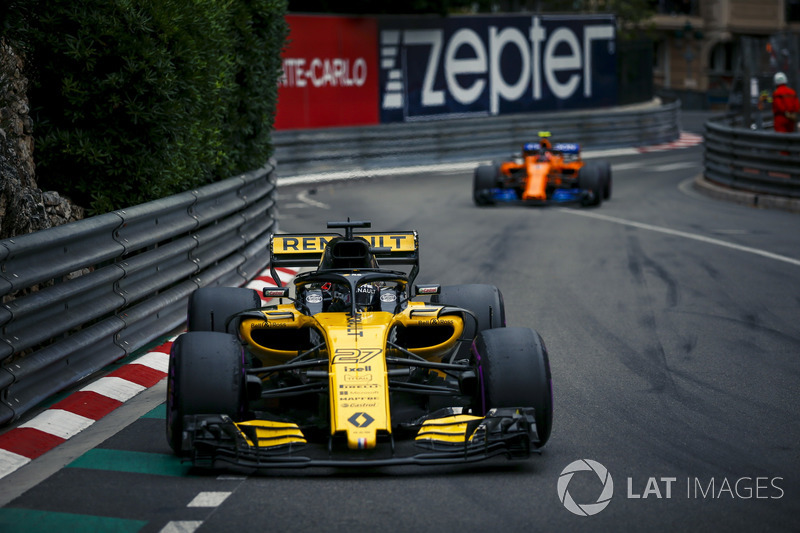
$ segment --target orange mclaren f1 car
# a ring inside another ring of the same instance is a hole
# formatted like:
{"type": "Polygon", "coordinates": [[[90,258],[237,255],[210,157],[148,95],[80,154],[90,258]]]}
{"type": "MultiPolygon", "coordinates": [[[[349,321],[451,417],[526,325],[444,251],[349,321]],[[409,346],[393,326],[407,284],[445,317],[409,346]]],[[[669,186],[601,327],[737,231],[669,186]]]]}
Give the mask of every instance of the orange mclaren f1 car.
{"type": "Polygon", "coordinates": [[[610,164],[605,161],[585,161],[581,158],[579,145],[575,143],[550,143],[550,132],[539,132],[539,142],[526,143],[523,147],[522,154],[510,160],[480,166],[475,169],[473,185],[473,197],[475,204],[480,206],[493,205],[499,202],[520,202],[534,204],[557,204],[574,202],[586,206],[597,206],[611,197],[612,179],[610,164]]]}

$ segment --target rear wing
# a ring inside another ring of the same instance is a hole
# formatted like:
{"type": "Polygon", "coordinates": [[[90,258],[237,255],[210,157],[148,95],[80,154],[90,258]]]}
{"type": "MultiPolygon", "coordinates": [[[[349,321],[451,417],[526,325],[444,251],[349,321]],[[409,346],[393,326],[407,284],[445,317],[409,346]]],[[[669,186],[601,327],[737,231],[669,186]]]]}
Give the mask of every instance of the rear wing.
{"type": "MultiPolygon", "coordinates": [[[[576,155],[580,153],[580,145],[576,143],[557,143],[552,146],[551,151],[572,155],[576,155]]],[[[535,143],[528,143],[524,144],[523,149],[526,152],[538,152],[541,148],[541,144],[537,142],[535,143]]]]}
{"type": "Polygon", "coordinates": [[[557,143],[553,145],[553,150],[559,152],[566,154],[580,154],[580,148],[579,144],[575,143],[557,143]]]}
{"type": "MultiPolygon", "coordinates": [[[[314,234],[273,234],[270,241],[270,267],[274,278],[280,285],[280,281],[276,276],[275,267],[319,267],[326,245],[334,238],[343,236],[337,233],[316,233],[314,234]]],[[[346,238],[362,237],[372,245],[370,251],[376,259],[379,265],[412,265],[412,274],[408,275],[411,280],[415,277],[419,267],[419,249],[417,231],[354,233],[348,230],[346,238]]]]}
{"type": "Polygon", "coordinates": [[[270,241],[270,263],[278,266],[305,267],[316,267],[319,263],[326,245],[332,239],[341,235],[335,233],[327,233],[323,234],[272,234],[270,241]]]}

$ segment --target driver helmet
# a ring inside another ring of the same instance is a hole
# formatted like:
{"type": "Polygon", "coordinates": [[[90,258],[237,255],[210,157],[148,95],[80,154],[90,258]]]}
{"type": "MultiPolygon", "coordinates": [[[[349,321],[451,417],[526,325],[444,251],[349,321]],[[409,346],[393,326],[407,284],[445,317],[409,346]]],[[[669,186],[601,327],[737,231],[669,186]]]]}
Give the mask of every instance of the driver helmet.
{"type": "Polygon", "coordinates": [[[550,151],[552,150],[552,144],[549,139],[551,135],[550,131],[539,131],[539,137],[540,155],[544,156],[548,156],[550,151]]]}
{"type": "MultiPolygon", "coordinates": [[[[321,286],[323,293],[329,293],[331,303],[328,309],[330,311],[343,311],[350,308],[353,301],[349,285],[343,284],[333,283],[327,282],[321,286]]],[[[379,301],[380,293],[380,289],[378,285],[374,283],[365,283],[357,287],[355,298],[356,308],[366,310],[374,309],[379,301]]]]}
{"type": "Polygon", "coordinates": [[[356,304],[359,309],[373,309],[379,301],[380,289],[378,285],[374,283],[366,283],[357,287],[356,292],[356,304]]]}
{"type": "Polygon", "coordinates": [[[788,80],[786,74],[782,72],[777,72],[774,76],[774,83],[776,86],[783,85],[787,84],[788,80]]]}

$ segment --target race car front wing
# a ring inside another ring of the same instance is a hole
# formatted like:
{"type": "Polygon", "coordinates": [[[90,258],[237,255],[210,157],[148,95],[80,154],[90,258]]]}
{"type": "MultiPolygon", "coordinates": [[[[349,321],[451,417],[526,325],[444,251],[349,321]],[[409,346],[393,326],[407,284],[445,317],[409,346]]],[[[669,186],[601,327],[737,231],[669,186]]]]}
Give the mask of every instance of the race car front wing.
{"type": "Polygon", "coordinates": [[[396,439],[393,434],[384,435],[375,450],[348,450],[336,445],[333,436],[326,444],[310,442],[295,424],[264,421],[235,422],[227,415],[190,415],[185,417],[182,447],[184,458],[200,468],[217,468],[227,465],[248,469],[326,467],[369,467],[403,465],[436,465],[470,463],[501,456],[514,460],[525,459],[538,450],[540,441],[536,429],[533,408],[498,408],[481,417],[461,413],[461,408],[446,408],[400,428],[401,432],[416,431],[415,438],[406,440],[396,439]]]}
{"type": "Polygon", "coordinates": [[[521,200],[516,190],[505,188],[496,188],[490,190],[488,193],[492,201],[504,203],[520,203],[534,205],[565,204],[580,202],[588,198],[593,194],[591,191],[574,188],[559,188],[554,190],[547,199],[541,200],[521,200]]]}

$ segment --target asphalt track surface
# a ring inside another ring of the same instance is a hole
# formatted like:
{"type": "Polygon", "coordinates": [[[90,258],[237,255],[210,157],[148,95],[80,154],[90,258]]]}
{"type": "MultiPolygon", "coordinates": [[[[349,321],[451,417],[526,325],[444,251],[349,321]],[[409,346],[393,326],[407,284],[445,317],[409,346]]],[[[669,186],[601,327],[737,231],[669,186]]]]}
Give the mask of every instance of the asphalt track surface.
{"type": "Polygon", "coordinates": [[[800,378],[800,215],[727,203],[698,194],[690,185],[703,166],[701,147],[614,157],[614,197],[599,208],[506,206],[479,209],[470,202],[471,172],[463,170],[280,188],[281,230],[292,232],[323,231],[327,220],[371,219],[374,231],[417,229],[421,245],[420,283],[493,283],[504,292],[508,325],[533,327],[542,334],[550,353],[555,395],[554,432],[543,454],[521,464],[498,460],[466,467],[278,471],[251,476],[196,472],[170,456],[163,431],[163,382],[140,394],[84,432],[0,481],[0,531],[219,531],[256,529],[270,531],[491,531],[579,530],[796,531],[800,526],[800,427],[797,423],[800,378]],[[577,516],[566,507],[585,510],[590,516],[577,516]]]}

